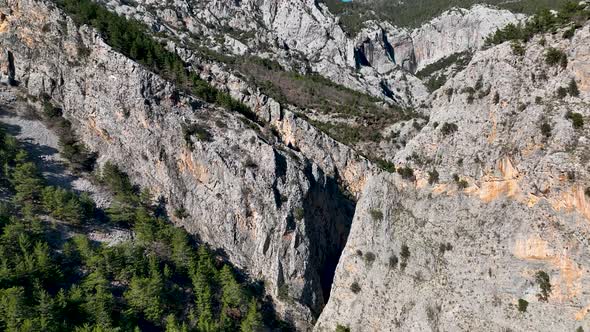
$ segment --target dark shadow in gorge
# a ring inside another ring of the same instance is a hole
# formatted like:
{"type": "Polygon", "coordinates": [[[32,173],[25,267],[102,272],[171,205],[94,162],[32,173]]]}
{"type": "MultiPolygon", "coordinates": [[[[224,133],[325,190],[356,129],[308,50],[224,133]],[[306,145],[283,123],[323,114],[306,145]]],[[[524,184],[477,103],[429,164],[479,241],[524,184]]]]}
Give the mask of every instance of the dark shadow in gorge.
{"type": "MultiPolygon", "coordinates": [[[[304,298],[310,298],[312,292],[320,289],[322,302],[315,306],[310,303],[305,303],[311,307],[315,318],[319,317],[321,311],[329,299],[332,284],[339,259],[346,244],[355,210],[356,203],[344,194],[338,180],[337,173],[335,177],[324,177],[322,182],[311,181],[312,187],[304,201],[305,221],[306,232],[310,242],[310,264],[313,268],[307,271],[307,279],[316,285],[309,285],[304,292],[304,298]]],[[[305,171],[309,179],[314,179],[310,164],[305,171]]]]}

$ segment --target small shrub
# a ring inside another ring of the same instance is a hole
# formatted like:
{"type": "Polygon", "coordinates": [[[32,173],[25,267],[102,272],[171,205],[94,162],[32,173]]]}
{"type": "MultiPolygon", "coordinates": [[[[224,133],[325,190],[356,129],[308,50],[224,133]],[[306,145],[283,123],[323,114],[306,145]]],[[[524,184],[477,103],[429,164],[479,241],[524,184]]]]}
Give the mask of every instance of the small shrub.
{"type": "Polygon", "coordinates": [[[366,264],[371,264],[375,261],[376,257],[374,253],[370,252],[366,252],[364,256],[365,260],[368,263],[366,264]]]}
{"type": "Polygon", "coordinates": [[[360,257],[364,256],[363,255],[363,251],[359,249],[356,250],[356,255],[360,257]]]}
{"type": "Polygon", "coordinates": [[[182,131],[185,142],[187,146],[192,151],[194,147],[193,145],[192,138],[193,136],[200,141],[210,141],[212,137],[207,128],[199,124],[191,124],[182,126],[182,131]]]}
{"type": "Polygon", "coordinates": [[[582,114],[575,112],[568,111],[567,115],[566,113],[566,118],[572,121],[572,124],[575,129],[579,129],[583,127],[584,125],[584,120],[582,114]]]}
{"type": "Polygon", "coordinates": [[[288,284],[284,283],[278,288],[278,296],[281,300],[285,301],[289,300],[289,289],[288,284]]]}
{"type": "Polygon", "coordinates": [[[447,136],[452,134],[456,132],[458,130],[458,126],[456,124],[452,123],[444,123],[441,128],[441,134],[442,132],[443,136],[447,136]]]}
{"type": "Polygon", "coordinates": [[[475,88],[471,87],[466,87],[461,90],[461,93],[466,94],[473,95],[475,92],[475,88]]]}
{"type": "Polygon", "coordinates": [[[540,127],[542,135],[548,138],[551,137],[552,133],[552,128],[550,124],[545,121],[541,124],[541,126],[540,127]]]}
{"type": "Polygon", "coordinates": [[[439,174],[437,170],[435,169],[433,170],[428,172],[429,176],[429,180],[428,181],[431,186],[439,181],[439,174]]]}
{"type": "Polygon", "coordinates": [[[566,97],[568,92],[566,88],[562,87],[559,87],[557,90],[556,94],[558,98],[562,99],[566,97]]]}
{"type": "Polygon", "coordinates": [[[408,166],[401,168],[398,169],[398,173],[400,174],[403,179],[410,180],[414,179],[414,173],[413,169],[408,166]]]}
{"type": "Polygon", "coordinates": [[[539,45],[544,46],[546,45],[546,40],[543,36],[539,41],[539,45]]]}
{"type": "Polygon", "coordinates": [[[453,248],[453,246],[449,243],[447,241],[446,245],[445,243],[440,243],[439,247],[439,251],[443,254],[447,251],[451,251],[453,248]]]}
{"type": "Polygon", "coordinates": [[[398,257],[394,254],[389,258],[389,267],[392,268],[396,268],[399,261],[398,257]]]}
{"type": "Polygon", "coordinates": [[[579,91],[576,81],[573,79],[572,79],[569,84],[568,87],[568,93],[573,97],[578,97],[580,92],[579,91]]]}
{"type": "Polygon", "coordinates": [[[537,105],[541,104],[543,100],[541,96],[536,96],[535,98],[535,102],[537,105]]]}
{"type": "Polygon", "coordinates": [[[544,301],[547,302],[551,292],[551,287],[550,278],[548,274],[546,272],[542,271],[538,271],[535,275],[535,280],[538,284],[540,288],[540,293],[538,294],[537,295],[540,301],[544,301]]]}
{"type": "Polygon", "coordinates": [[[180,206],[174,210],[174,216],[179,219],[185,219],[189,217],[190,216],[188,213],[188,212],[184,206],[180,206]]]}
{"type": "Polygon", "coordinates": [[[494,104],[498,104],[500,100],[500,97],[498,92],[495,92],[495,93],[493,97],[493,102],[494,104]]]}
{"type": "Polygon", "coordinates": [[[401,247],[400,255],[401,257],[400,267],[403,271],[407,266],[407,263],[411,254],[410,253],[409,247],[405,244],[404,243],[401,247]]]}
{"type": "Polygon", "coordinates": [[[523,299],[519,299],[518,302],[518,311],[521,312],[526,312],[528,306],[529,302],[523,299]]]}
{"type": "Polygon", "coordinates": [[[571,39],[574,35],[576,30],[575,26],[572,26],[564,32],[562,36],[564,40],[565,39],[571,39]]]}
{"type": "Polygon", "coordinates": [[[52,103],[48,101],[44,101],[43,104],[43,114],[47,119],[51,119],[61,117],[62,115],[62,111],[60,108],[53,106],[53,104],[52,103]]]}
{"type": "Polygon", "coordinates": [[[361,288],[359,284],[357,283],[359,282],[353,282],[350,287],[350,289],[354,294],[358,294],[361,290],[361,288]]]}
{"type": "Polygon", "coordinates": [[[343,326],[339,324],[338,324],[336,328],[335,332],[350,332],[350,328],[348,327],[343,326]]]}
{"type": "Polygon", "coordinates": [[[464,189],[468,187],[468,182],[465,180],[460,178],[459,175],[455,174],[453,174],[453,179],[454,181],[457,185],[459,189],[464,189]]]}
{"type": "Polygon", "coordinates": [[[513,41],[511,45],[512,51],[514,55],[520,56],[524,56],[526,51],[525,50],[524,46],[519,42],[513,41]]]}
{"type": "Polygon", "coordinates": [[[385,171],[389,172],[390,173],[395,173],[396,169],[395,164],[383,159],[377,159],[376,162],[379,167],[385,171]]]}
{"type": "Polygon", "coordinates": [[[294,210],[294,217],[298,220],[303,220],[305,213],[304,209],[300,207],[299,207],[294,210]]]}
{"type": "Polygon", "coordinates": [[[378,221],[379,221],[383,220],[383,216],[384,218],[382,211],[376,209],[372,209],[369,211],[371,216],[373,220],[378,221]]]}
{"type": "Polygon", "coordinates": [[[251,168],[253,169],[258,167],[258,165],[251,157],[247,157],[247,159],[243,162],[243,166],[247,168],[251,168]]]}
{"type": "Polygon", "coordinates": [[[460,190],[461,189],[466,189],[468,186],[468,182],[466,180],[462,179],[457,182],[457,185],[460,190]]]}
{"type": "Polygon", "coordinates": [[[481,90],[483,87],[483,77],[481,76],[479,76],[474,87],[474,90],[477,91],[481,90]]]}
{"type": "Polygon", "coordinates": [[[562,51],[558,49],[550,47],[547,51],[545,55],[545,61],[548,65],[553,66],[559,64],[563,67],[567,67],[567,55],[562,51]]]}

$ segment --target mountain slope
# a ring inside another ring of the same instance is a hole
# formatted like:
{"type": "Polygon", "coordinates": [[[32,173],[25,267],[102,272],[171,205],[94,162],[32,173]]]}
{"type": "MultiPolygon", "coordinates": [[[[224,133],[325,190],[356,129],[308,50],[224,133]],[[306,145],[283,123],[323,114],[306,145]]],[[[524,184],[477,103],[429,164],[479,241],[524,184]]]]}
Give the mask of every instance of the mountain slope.
{"type": "Polygon", "coordinates": [[[588,140],[590,133],[587,120],[590,115],[589,67],[590,23],[575,30],[571,40],[562,36],[566,28],[554,34],[538,35],[523,45],[523,51],[507,43],[476,53],[469,65],[434,94],[429,124],[395,156],[400,175],[380,175],[370,181],[358,204],[348,242],[338,266],[331,297],[315,328],[319,331],[333,330],[338,325],[350,327],[351,331],[437,330],[505,330],[566,331],[589,326],[587,315],[590,259],[586,249],[590,225],[590,178],[588,140]],[[568,62],[555,63],[551,60],[555,49],[563,53],[568,62]]]}

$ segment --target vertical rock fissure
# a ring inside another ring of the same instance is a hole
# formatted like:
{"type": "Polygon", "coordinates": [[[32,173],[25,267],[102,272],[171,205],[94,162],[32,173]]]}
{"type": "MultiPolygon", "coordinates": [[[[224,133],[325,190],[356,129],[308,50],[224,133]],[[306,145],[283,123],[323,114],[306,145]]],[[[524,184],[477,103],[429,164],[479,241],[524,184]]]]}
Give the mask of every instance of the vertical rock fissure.
{"type": "Polygon", "coordinates": [[[314,268],[310,271],[317,276],[309,276],[310,280],[318,279],[321,299],[320,307],[312,308],[314,316],[318,318],[329,299],[336,268],[347,241],[355,210],[356,203],[343,194],[336,179],[331,177],[326,177],[325,183],[312,182],[312,187],[304,202],[305,223],[310,243],[310,263],[314,268]]]}

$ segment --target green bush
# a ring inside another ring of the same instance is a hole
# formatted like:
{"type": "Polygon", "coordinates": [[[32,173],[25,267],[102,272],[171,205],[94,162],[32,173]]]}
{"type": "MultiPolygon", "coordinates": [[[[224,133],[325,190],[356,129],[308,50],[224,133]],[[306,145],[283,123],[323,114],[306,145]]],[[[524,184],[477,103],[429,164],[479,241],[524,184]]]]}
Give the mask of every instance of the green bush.
{"type": "MultiPolygon", "coordinates": [[[[503,28],[498,30],[486,39],[486,45],[496,45],[508,41],[520,41],[527,42],[536,34],[556,31],[558,29],[573,24],[586,21],[590,18],[590,11],[585,8],[585,5],[570,1],[563,1],[558,14],[554,15],[551,11],[546,8],[540,7],[536,14],[526,21],[526,23],[517,25],[513,24],[509,24],[503,28]]],[[[564,37],[568,37],[574,31],[565,33],[564,37]]],[[[543,38],[541,44],[545,44],[543,38]]]]}
{"type": "Polygon", "coordinates": [[[551,137],[552,133],[552,128],[550,124],[547,122],[545,121],[541,123],[540,128],[542,135],[546,137],[547,138],[551,137]]]}
{"type": "Polygon", "coordinates": [[[525,47],[519,42],[513,41],[511,45],[512,51],[514,55],[520,56],[524,56],[526,52],[525,47]]]}
{"type": "Polygon", "coordinates": [[[401,257],[400,268],[403,272],[407,266],[407,264],[411,254],[410,253],[409,247],[405,244],[404,243],[401,247],[400,256],[401,257]]]}
{"type": "Polygon", "coordinates": [[[174,215],[176,218],[183,219],[190,217],[190,215],[184,206],[180,206],[174,210],[174,215]]]}
{"type": "Polygon", "coordinates": [[[357,283],[359,282],[353,282],[350,287],[350,289],[354,294],[358,294],[361,290],[361,288],[359,284],[357,283]]]}
{"type": "Polygon", "coordinates": [[[429,176],[429,177],[428,181],[431,186],[439,181],[439,174],[437,170],[436,169],[432,169],[434,170],[428,172],[429,176]]]}
{"type": "Polygon", "coordinates": [[[343,326],[339,324],[338,324],[335,330],[335,332],[350,332],[350,328],[348,327],[343,326]]]}
{"type": "Polygon", "coordinates": [[[527,301],[523,299],[519,299],[518,302],[518,311],[521,312],[525,312],[527,311],[528,303],[529,305],[528,301],[527,301]]]}
{"type": "Polygon", "coordinates": [[[458,181],[457,182],[457,187],[460,189],[466,189],[468,186],[468,182],[466,180],[462,179],[458,181]]]}
{"type": "Polygon", "coordinates": [[[458,127],[456,124],[452,123],[444,123],[441,128],[440,130],[444,137],[452,134],[458,131],[458,127]]]}
{"type": "Polygon", "coordinates": [[[392,268],[396,268],[399,261],[398,257],[395,255],[391,255],[389,259],[389,267],[392,268]]]}
{"type": "Polygon", "coordinates": [[[567,55],[562,51],[558,49],[552,47],[550,48],[549,48],[545,54],[545,62],[549,65],[554,66],[559,64],[563,68],[567,67],[567,55]]]}
{"type": "Polygon", "coordinates": [[[549,276],[546,272],[542,271],[538,271],[535,275],[535,280],[539,286],[541,292],[537,295],[540,301],[544,301],[547,302],[549,297],[551,293],[551,289],[552,289],[549,276]]]}
{"type": "Polygon", "coordinates": [[[574,36],[576,29],[576,27],[574,26],[572,26],[563,33],[562,37],[565,39],[570,39],[574,36]]]}
{"type": "Polygon", "coordinates": [[[498,92],[495,92],[494,96],[493,97],[493,102],[494,104],[498,104],[500,100],[500,96],[498,92]]]}
{"type": "Polygon", "coordinates": [[[191,151],[195,148],[192,140],[193,137],[200,141],[208,142],[212,140],[212,136],[206,126],[200,124],[192,123],[194,124],[186,125],[182,126],[182,132],[185,142],[187,146],[191,151]]]}
{"type": "Polygon", "coordinates": [[[53,217],[57,219],[75,224],[79,224],[92,217],[94,209],[94,204],[87,194],[78,195],[68,190],[56,187],[45,187],[42,192],[42,203],[44,210],[53,217]]]}
{"type": "Polygon", "coordinates": [[[569,84],[568,87],[568,93],[573,97],[578,97],[580,92],[579,91],[576,81],[573,79],[572,79],[569,84]]]}
{"type": "Polygon", "coordinates": [[[556,94],[558,98],[562,99],[567,96],[567,89],[563,87],[559,87],[557,90],[556,94]]]}
{"type": "Polygon", "coordinates": [[[366,264],[371,264],[375,261],[376,257],[374,253],[370,252],[366,252],[364,256],[365,260],[368,263],[366,264]]]}
{"type": "Polygon", "coordinates": [[[384,220],[383,219],[384,216],[381,210],[376,209],[372,209],[369,211],[371,216],[373,220],[378,221],[384,220]]]}
{"type": "Polygon", "coordinates": [[[303,220],[305,216],[305,210],[303,208],[299,207],[294,210],[294,216],[296,220],[303,220]]]}
{"type": "Polygon", "coordinates": [[[566,118],[571,121],[572,121],[572,124],[575,129],[579,129],[583,128],[584,124],[584,119],[582,115],[582,114],[575,112],[568,111],[566,115],[566,118]]]}
{"type": "Polygon", "coordinates": [[[396,172],[396,168],[394,163],[388,161],[383,159],[377,159],[376,162],[379,167],[384,170],[390,173],[394,173],[396,172]]]}
{"type": "Polygon", "coordinates": [[[414,178],[414,170],[408,166],[404,166],[406,167],[402,167],[397,170],[403,179],[408,180],[413,180],[414,178]]]}

